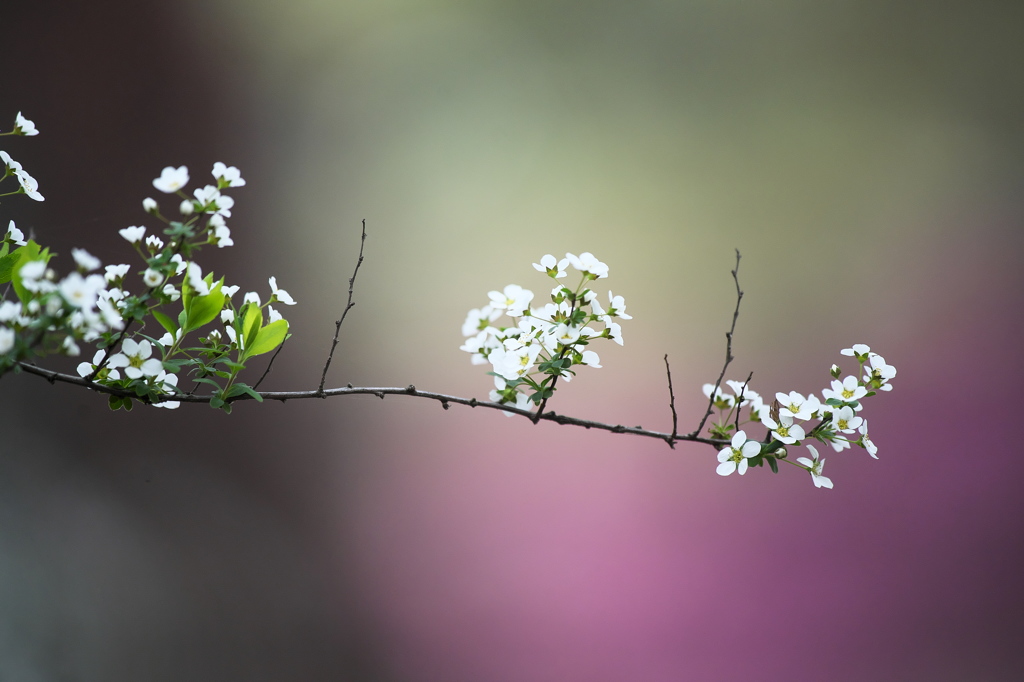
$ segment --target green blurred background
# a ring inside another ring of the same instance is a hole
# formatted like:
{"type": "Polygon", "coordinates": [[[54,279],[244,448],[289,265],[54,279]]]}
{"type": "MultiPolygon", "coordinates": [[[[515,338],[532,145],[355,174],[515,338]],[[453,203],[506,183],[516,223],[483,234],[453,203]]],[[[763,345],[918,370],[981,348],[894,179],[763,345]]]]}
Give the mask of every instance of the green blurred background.
{"type": "Polygon", "coordinates": [[[744,297],[730,375],[764,393],[821,391],[840,348],[866,342],[899,368],[894,391],[867,403],[879,462],[859,450],[826,456],[835,491],[818,491],[797,471],[719,478],[712,451],[575,430],[399,397],[242,406],[229,418],[202,407],[110,414],[101,399],[30,377],[4,377],[0,394],[0,677],[21,680],[623,680],[1016,680],[1020,676],[1022,503],[1015,489],[1022,297],[1023,4],[1011,2],[352,2],[341,0],[65,3],[40,0],[3,9],[0,30],[8,61],[0,116],[23,111],[42,133],[3,144],[40,182],[45,204],[4,200],[3,213],[63,254],[80,245],[111,264],[130,257],[116,230],[145,220],[139,204],[163,166],[187,164],[199,184],[214,160],[240,166],[246,180],[230,223],[236,247],[202,257],[231,283],[264,292],[270,274],[300,302],[287,312],[294,331],[265,388],[315,388],[358,251],[360,220],[367,220],[366,257],[329,384],[398,385],[483,398],[491,380],[458,349],[465,312],[511,281],[544,295],[550,284],[529,265],[546,253],[591,251],[611,267],[607,286],[629,303],[624,347],[600,348],[604,369],[583,371],[551,404],[558,412],[662,430],[670,425],[662,356],[669,354],[685,431],[702,411],[700,385],[717,377],[735,296],[729,271],[739,248],[744,297]]]}

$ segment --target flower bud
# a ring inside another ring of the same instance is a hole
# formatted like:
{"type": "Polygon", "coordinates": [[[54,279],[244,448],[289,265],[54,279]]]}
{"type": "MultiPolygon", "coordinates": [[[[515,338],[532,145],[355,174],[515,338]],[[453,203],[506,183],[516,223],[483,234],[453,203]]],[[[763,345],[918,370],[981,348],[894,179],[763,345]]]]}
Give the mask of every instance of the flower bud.
{"type": "Polygon", "coordinates": [[[194,211],[194,206],[192,201],[186,199],[181,202],[179,209],[182,215],[186,216],[191,215],[194,211]]]}
{"type": "Polygon", "coordinates": [[[157,202],[153,199],[148,197],[143,200],[143,207],[146,213],[153,214],[158,214],[158,209],[157,202]]]}
{"type": "Polygon", "coordinates": [[[841,373],[841,369],[834,363],[831,368],[830,373],[833,378],[838,379],[841,373]]]}

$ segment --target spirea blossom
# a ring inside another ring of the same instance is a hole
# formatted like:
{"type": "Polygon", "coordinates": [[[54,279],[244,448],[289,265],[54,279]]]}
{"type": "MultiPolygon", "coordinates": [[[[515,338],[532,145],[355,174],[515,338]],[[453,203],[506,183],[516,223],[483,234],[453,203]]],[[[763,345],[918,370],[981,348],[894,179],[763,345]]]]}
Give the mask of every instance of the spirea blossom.
{"type": "Polygon", "coordinates": [[[185,165],[176,168],[169,165],[162,170],[160,177],[153,180],[153,186],[160,191],[169,194],[174,193],[182,189],[189,181],[189,176],[187,168],[185,165]]]}

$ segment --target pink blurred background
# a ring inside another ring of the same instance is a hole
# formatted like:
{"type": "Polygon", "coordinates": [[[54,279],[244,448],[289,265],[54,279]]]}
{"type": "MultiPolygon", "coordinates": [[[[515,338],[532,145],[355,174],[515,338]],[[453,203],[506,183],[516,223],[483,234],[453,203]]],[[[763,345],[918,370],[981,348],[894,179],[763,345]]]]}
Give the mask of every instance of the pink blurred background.
{"type": "Polygon", "coordinates": [[[39,0],[2,9],[0,31],[8,61],[0,117],[23,111],[42,133],[2,143],[39,180],[46,203],[4,199],[4,215],[63,255],[82,245],[109,264],[130,257],[116,230],[145,220],[140,204],[163,165],[188,165],[198,183],[215,160],[239,166],[249,184],[235,192],[234,247],[201,258],[230,282],[262,292],[271,273],[300,303],[288,311],[294,334],[264,387],[283,390],[315,388],[357,253],[360,219],[369,225],[366,258],[329,384],[400,385],[484,398],[491,380],[458,349],[464,312],[510,281],[544,293],[550,284],[529,265],[545,253],[592,251],[611,267],[607,286],[629,303],[624,345],[600,349],[604,369],[583,371],[551,404],[560,413],[658,429],[671,428],[661,356],[670,355],[683,429],[694,428],[703,408],[699,386],[717,376],[733,303],[733,247],[742,250],[743,303],[730,378],[752,378],[760,393],[821,391],[841,347],[867,342],[900,369],[892,391],[865,404],[879,460],[858,449],[826,456],[835,490],[818,490],[796,469],[719,478],[712,450],[562,427],[401,397],[240,405],[230,417],[199,406],[111,413],[100,398],[24,375],[0,382],[0,678],[15,680],[1018,680],[1024,672],[1022,462],[1016,442],[1024,286],[1019,261],[1024,240],[1021,4],[997,1],[950,7],[920,2],[775,3],[363,2],[97,2],[81,5],[39,0]]]}

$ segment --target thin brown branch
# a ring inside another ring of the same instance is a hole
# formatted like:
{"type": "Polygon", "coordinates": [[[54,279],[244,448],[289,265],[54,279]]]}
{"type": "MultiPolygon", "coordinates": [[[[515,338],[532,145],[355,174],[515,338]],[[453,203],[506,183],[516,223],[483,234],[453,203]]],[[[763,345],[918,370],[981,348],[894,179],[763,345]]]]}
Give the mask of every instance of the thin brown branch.
{"type": "Polygon", "coordinates": [[[738,273],[741,257],[740,251],[736,248],[736,264],[731,273],[735,283],[737,298],[730,329],[726,334],[727,343],[726,350],[726,358],[719,376],[711,393],[707,409],[696,430],[688,435],[697,436],[703,429],[707,420],[713,412],[715,398],[723,380],[729,364],[735,359],[732,355],[731,346],[739,311],[741,301],[744,294],[739,285],[738,273]]]}
{"type": "Polygon", "coordinates": [[[255,390],[266,378],[272,370],[274,362],[286,343],[287,337],[278,347],[275,351],[268,365],[258,381],[254,384],[253,389],[255,390]]]}
{"type": "Polygon", "coordinates": [[[669,394],[670,396],[670,407],[672,415],[672,431],[671,436],[667,441],[668,445],[674,449],[674,442],[677,436],[677,432],[678,418],[675,406],[675,399],[671,375],[670,367],[667,354],[665,354],[664,359],[666,370],[669,394]]]}
{"type": "Polygon", "coordinates": [[[737,400],[735,415],[735,429],[739,431],[739,421],[741,409],[747,387],[752,378],[753,372],[752,370],[748,376],[743,385],[737,400]]]}
{"type": "Polygon", "coordinates": [[[325,397],[324,387],[326,382],[327,373],[332,361],[334,353],[339,341],[340,328],[346,317],[348,312],[355,304],[353,300],[354,284],[357,275],[364,258],[363,253],[366,237],[366,222],[363,218],[360,246],[358,258],[352,275],[349,279],[348,299],[347,304],[340,317],[336,322],[336,329],[329,354],[323,369],[318,391],[321,397],[325,397]]]}
{"type": "MultiPolygon", "coordinates": [[[[402,387],[356,387],[348,385],[344,387],[303,391],[279,391],[258,393],[263,400],[285,402],[292,400],[315,399],[353,395],[373,395],[382,399],[388,395],[399,395],[410,396],[438,401],[444,407],[453,403],[502,411],[521,416],[533,421],[551,421],[561,425],[567,425],[666,440],[703,443],[719,448],[725,445],[727,441],[700,437],[691,434],[677,435],[644,429],[640,426],[631,427],[610,424],[548,412],[538,415],[529,410],[479,400],[419,390],[413,385],[402,387]]],[[[41,377],[52,383],[65,383],[79,386],[101,393],[140,400],[134,392],[91,382],[85,378],[56,372],[26,363],[19,363],[21,370],[41,377]]],[[[213,395],[168,394],[163,400],[193,403],[209,403],[213,395]]],[[[230,402],[253,400],[251,396],[244,394],[232,398],[230,402]]]]}

